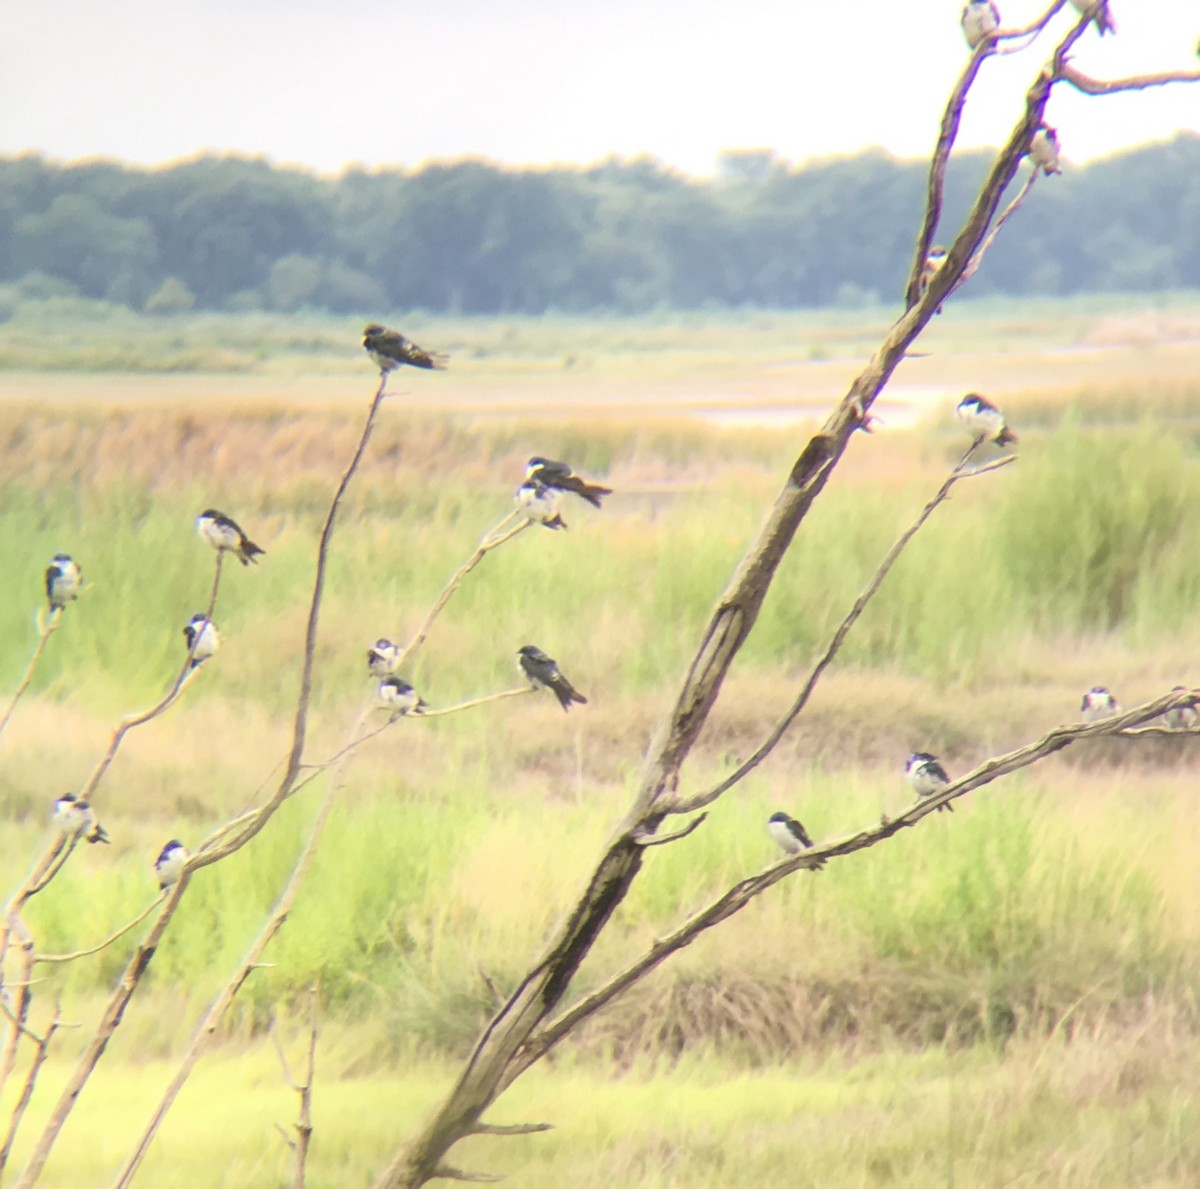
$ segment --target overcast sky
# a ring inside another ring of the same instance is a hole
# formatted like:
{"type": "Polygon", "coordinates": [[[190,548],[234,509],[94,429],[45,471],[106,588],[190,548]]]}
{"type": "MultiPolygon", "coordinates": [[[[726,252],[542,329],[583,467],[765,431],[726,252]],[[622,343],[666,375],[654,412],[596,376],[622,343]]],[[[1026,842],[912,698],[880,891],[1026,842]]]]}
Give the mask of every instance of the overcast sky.
{"type": "MultiPolygon", "coordinates": [[[[353,6],[319,0],[80,0],[9,1],[0,5],[0,154],[34,149],[62,161],[101,156],[155,165],[208,150],[245,152],[334,173],[349,163],[408,166],[469,154],[513,164],[584,163],[610,155],[651,154],[692,174],[707,174],[722,148],[771,147],[793,162],[880,145],[902,157],[928,153],[948,90],[967,54],[958,25],[962,0],[465,0],[358,0],[353,6]]],[[[1200,84],[1092,100],[1057,90],[1049,110],[1068,159],[1080,161],[1200,125],[1200,84]]],[[[1077,45],[1076,65],[1100,76],[1199,66],[1200,0],[1112,0],[1119,33],[1101,40],[1092,31],[1077,45]]],[[[962,145],[998,144],[1017,116],[1016,100],[1049,50],[1040,42],[1031,53],[995,62],[986,70],[963,127],[962,145]]],[[[1006,25],[1027,24],[1045,5],[1034,0],[998,0],[1006,25]]]]}

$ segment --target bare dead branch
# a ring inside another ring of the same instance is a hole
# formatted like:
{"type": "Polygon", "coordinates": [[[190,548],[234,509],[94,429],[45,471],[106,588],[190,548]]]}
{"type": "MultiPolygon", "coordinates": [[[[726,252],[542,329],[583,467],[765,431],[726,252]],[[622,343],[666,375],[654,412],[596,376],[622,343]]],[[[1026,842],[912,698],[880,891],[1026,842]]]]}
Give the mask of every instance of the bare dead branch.
{"type": "MultiPolygon", "coordinates": [[[[312,675],[330,542],[341,501],[361,462],[371,436],[383,398],[385,378],[383,374],[369,408],[356,450],[335,490],[320,536],[304,646],[304,652],[291,747],[283,776],[272,798],[247,821],[241,832],[189,859],[147,936],[135,952],[95,1032],[43,1130],[18,1183],[22,1188],[36,1183],[64,1123],[118,1025],[195,870],[220,860],[245,845],[264,827],[295,785],[303,754],[312,685],[312,675]]],[[[289,884],[255,944],[265,946],[286,918],[290,898],[294,898],[332,803],[332,792],[318,811],[317,823],[289,884]]],[[[258,953],[252,945],[240,979],[226,988],[230,1001],[257,961],[258,953]]]]}
{"type": "Polygon", "coordinates": [[[1177,83],[1200,82],[1200,71],[1173,71],[1132,76],[1113,80],[1101,80],[1090,77],[1069,64],[1064,64],[1061,71],[1061,79],[1081,92],[1095,96],[1140,90],[1177,83]]]}
{"type": "Polygon", "coordinates": [[[38,642],[24,673],[0,721],[0,739],[1,739],[20,699],[29,687],[51,635],[58,630],[62,621],[62,608],[54,609],[47,620],[43,620],[40,607],[35,617],[38,633],[38,642]]]}
{"type": "MultiPolygon", "coordinates": [[[[1029,37],[1036,38],[1044,29],[1057,12],[1063,8],[1068,0],[1055,0],[1044,14],[1031,24],[1025,27],[1009,30],[999,29],[994,36],[997,42],[1013,40],[1019,40],[1029,37]]],[[[1022,45],[1021,50],[1029,47],[1022,45]]]]}
{"type": "MultiPolygon", "coordinates": [[[[1001,150],[943,266],[928,287],[925,296],[891,327],[879,348],[824,424],[798,457],[766,521],[716,605],[674,703],[647,750],[631,808],[606,845],[579,899],[551,938],[549,944],[484,1031],[442,1105],[408,1144],[396,1151],[376,1182],[377,1189],[414,1188],[428,1182],[445,1153],[466,1133],[507,1082],[509,1064],[537,1026],[553,1012],[596,939],[626,895],[641,868],[644,852],[631,838],[631,833],[654,833],[677,786],[680,769],[712,709],[732,661],[752,630],[778,567],[795,534],[884,385],[984,237],[1042,115],[1051,87],[1053,72],[1041,71],[1027,93],[1024,112],[1001,150]]],[[[1082,23],[1061,42],[1056,60],[1082,31],[1082,23]]]]}
{"type": "Polygon", "coordinates": [[[818,659],[792,705],[750,757],[738,766],[735,771],[706,791],[668,802],[661,807],[670,814],[686,814],[711,804],[742,780],[766,759],[807,704],[825,670],[837,656],[850,632],[907,546],[923,527],[933,513],[948,497],[956,482],[984,474],[1016,461],[1016,455],[1011,455],[971,469],[967,466],[981,443],[975,442],[967,450],[913,522],[894,543],[832,636],[825,650],[818,659]]]}
{"type": "MultiPolygon", "coordinates": [[[[1000,153],[973,209],[942,266],[927,285],[924,302],[920,300],[921,273],[940,218],[946,164],[957,133],[965,98],[984,58],[990,53],[991,42],[983,41],[970,59],[948,102],[931,165],[925,217],[917,242],[906,291],[906,306],[910,312],[919,306],[928,311],[937,310],[950,291],[958,286],[964,267],[974,254],[993,217],[999,200],[1015,173],[1018,164],[1041,120],[1052,86],[1061,76],[1070,49],[1087,28],[1091,16],[1083,13],[1057,45],[1051,63],[1043,69],[1026,95],[1026,112],[1000,153]]],[[[1058,0],[1035,26],[1039,30],[1066,1],[1058,0]]]]}
{"type": "Polygon", "coordinates": [[[151,928],[127,963],[121,978],[111,995],[95,1031],[61,1093],[37,1141],[18,1182],[19,1189],[31,1189],[39,1180],[53,1145],[83,1089],[103,1054],[148,966],[189,882],[189,873],[185,870],[179,881],[174,885],[151,928]]]}
{"type": "Polygon", "coordinates": [[[457,713],[480,706],[506,699],[539,692],[533,687],[526,685],[475,698],[464,702],[445,707],[424,710],[417,714],[413,714],[406,717],[427,719],[457,713]]]}
{"type": "Polygon", "coordinates": [[[534,1034],[515,1056],[501,1084],[504,1089],[580,1024],[615,999],[672,954],[691,944],[700,934],[728,919],[776,883],[800,870],[817,868],[830,859],[839,858],[875,846],[950,802],[1005,775],[1038,762],[1081,739],[1110,736],[1186,702],[1185,694],[1167,695],[1126,712],[1101,721],[1056,727],[1036,742],[986,761],[933,797],[923,798],[899,815],[850,836],[826,842],[779,861],[757,875],[744,879],[687,919],[673,932],[655,941],[646,952],[534,1034]]]}
{"type": "MultiPolygon", "coordinates": [[[[97,788],[114,759],[124,739],[128,732],[159,717],[171,707],[204,666],[193,666],[190,654],[184,661],[178,673],[162,698],[148,710],[124,718],[113,733],[105,753],[77,794],[80,801],[94,802],[97,788]]],[[[214,575],[206,617],[210,619],[215,611],[222,573],[223,551],[217,551],[214,569],[214,575]]]]}
{"type": "Polygon", "coordinates": [[[405,646],[394,667],[398,670],[407,666],[425,641],[434,623],[463,581],[489,553],[534,525],[535,522],[519,516],[517,512],[510,512],[507,516],[485,534],[472,554],[452,577],[439,595],[414,635],[405,646]]]}
{"type": "Polygon", "coordinates": [[[701,813],[683,828],[663,835],[653,835],[634,831],[631,835],[632,840],[639,846],[643,848],[667,844],[687,836],[699,827],[707,818],[707,813],[701,813]]]}
{"type": "Polygon", "coordinates": [[[318,1033],[318,992],[316,986],[309,988],[309,1043],[307,1053],[305,1080],[298,1083],[292,1074],[279,1032],[277,1019],[273,1014],[269,1030],[272,1037],[286,1083],[299,1097],[299,1109],[298,1120],[293,1126],[296,1136],[294,1140],[281,1125],[275,1125],[294,1154],[293,1189],[304,1189],[307,1157],[313,1130],[311,1110],[315,1070],[315,1056],[318,1033]]]}
{"type": "Polygon", "coordinates": [[[80,958],[90,956],[100,952],[129,932],[149,916],[156,906],[160,904],[165,894],[163,893],[148,905],[142,912],[103,941],[92,947],[65,954],[36,954],[33,959],[35,964],[58,964],[71,962],[80,958]]]}
{"type": "MultiPolygon", "coordinates": [[[[176,1072],[155,1109],[135,1148],[127,1158],[114,1184],[114,1189],[122,1189],[130,1184],[164,1120],[191,1073],[207,1049],[238,993],[252,972],[261,965],[262,954],[286,921],[307,875],[342,786],[340,781],[332,779],[311,826],[304,846],[274,907],[233,975],[210,1006],[198,1028],[176,1072]]],[[[297,1159],[303,1185],[301,1158],[307,1158],[307,1140],[297,1145],[297,1159]]]]}
{"type": "Polygon", "coordinates": [[[497,1183],[506,1179],[500,1175],[468,1172],[442,1163],[433,1170],[432,1175],[433,1179],[445,1179],[463,1182],[476,1183],[497,1183]]]}
{"type": "Polygon", "coordinates": [[[987,252],[992,246],[1004,225],[1020,207],[1037,180],[1041,170],[1035,166],[1026,179],[1018,193],[997,219],[983,241],[969,259],[960,277],[951,290],[951,294],[973,277],[987,252]]]}
{"type": "Polygon", "coordinates": [[[38,1037],[27,1031],[28,1035],[34,1040],[35,1051],[23,1085],[10,1117],[9,1126],[0,1150],[0,1177],[7,1166],[13,1144],[34,1091],[40,1071],[47,1057],[50,1045],[56,1032],[61,1025],[61,1001],[57,1001],[53,1017],[43,1037],[38,1037]]]}
{"type": "Polygon", "coordinates": [[[511,1136],[532,1134],[545,1132],[554,1129],[554,1124],[544,1123],[499,1125],[480,1123],[472,1129],[472,1134],[476,1135],[499,1136],[511,1136]]]}
{"type": "Polygon", "coordinates": [[[925,214],[918,236],[905,293],[905,307],[911,309],[920,300],[920,281],[930,249],[933,245],[942,211],[946,171],[952,148],[956,140],[967,96],[985,59],[992,53],[994,43],[985,39],[970,56],[949,97],[942,119],[937,142],[932,156],[927,186],[925,214]]]}
{"type": "Polygon", "coordinates": [[[293,727],[293,740],[280,782],[271,798],[248,818],[240,832],[225,837],[208,848],[193,855],[186,868],[192,871],[219,861],[243,846],[258,834],[293,791],[302,765],[311,695],[317,635],[327,569],[329,548],[342,499],[360,465],[372,435],[385,394],[386,374],[382,374],[369,408],[356,449],[335,490],[319,539],[314,582],[306,628],[300,684],[293,727]]]}

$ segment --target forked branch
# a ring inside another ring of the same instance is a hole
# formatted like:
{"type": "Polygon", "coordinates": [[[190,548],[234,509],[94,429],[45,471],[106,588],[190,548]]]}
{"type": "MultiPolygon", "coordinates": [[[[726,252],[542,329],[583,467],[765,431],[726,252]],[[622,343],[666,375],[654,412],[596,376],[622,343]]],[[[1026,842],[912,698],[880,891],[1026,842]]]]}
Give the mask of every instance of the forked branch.
{"type": "Polygon", "coordinates": [[[985,474],[1016,461],[1016,455],[1011,455],[972,469],[966,469],[980,442],[975,442],[968,449],[914,521],[894,543],[833,634],[828,645],[814,665],[794,702],[755,751],[728,776],[706,791],[686,797],[673,798],[662,806],[665,813],[688,814],[709,805],[742,780],[771,754],[791,725],[807,705],[823,673],[837,656],[849,634],[903,552],[934,512],[949,496],[956,483],[963,479],[985,474]]]}

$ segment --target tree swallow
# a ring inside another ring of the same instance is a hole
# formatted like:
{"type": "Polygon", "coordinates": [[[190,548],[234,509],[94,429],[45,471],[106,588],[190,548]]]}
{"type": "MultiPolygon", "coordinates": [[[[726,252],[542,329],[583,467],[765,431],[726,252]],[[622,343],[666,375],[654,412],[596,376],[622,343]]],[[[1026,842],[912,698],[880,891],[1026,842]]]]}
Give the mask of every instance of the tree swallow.
{"type": "Polygon", "coordinates": [[[257,561],[257,556],[264,555],[266,551],[250,541],[238,524],[229,517],[214,509],[207,509],[196,517],[195,525],[198,535],[218,551],[232,551],[245,566],[257,561]]]}
{"type": "Polygon", "coordinates": [[[962,30],[969,47],[973,50],[984,40],[1000,28],[1000,14],[992,0],[968,0],[967,5],[962,9],[961,22],[962,30]]]}
{"type": "Polygon", "coordinates": [[[403,335],[377,324],[369,324],[364,331],[363,346],[385,375],[399,366],[408,365],[424,369],[444,370],[446,366],[448,357],[442,353],[425,351],[403,335]]]}
{"type": "Polygon", "coordinates": [[[586,704],[588,699],[579,693],[560,671],[556,662],[535,646],[527,645],[518,650],[518,665],[520,670],[535,689],[547,690],[555,694],[564,711],[568,711],[572,702],[586,704]]]}
{"type": "Polygon", "coordinates": [[[76,599],[82,586],[82,577],[81,568],[68,555],[60,553],[54,556],[45,572],[45,587],[51,610],[62,610],[67,603],[76,599]]]}
{"type": "Polygon", "coordinates": [[[971,393],[964,397],[957,406],[956,411],[958,417],[966,426],[976,441],[990,440],[999,446],[1017,442],[1018,438],[1006,425],[1004,416],[998,407],[979,394],[971,393]]]}
{"type": "MultiPolygon", "coordinates": [[[[931,247],[926,257],[919,279],[919,298],[923,298],[933,279],[945,264],[948,254],[947,250],[943,247],[935,245],[931,247]]],[[[940,305],[935,312],[939,315],[942,311],[940,305]]]]}
{"type": "Polygon", "coordinates": [[[160,891],[166,891],[179,880],[190,854],[180,841],[172,839],[165,845],[154,863],[154,867],[158,880],[160,891]]]}
{"type": "Polygon", "coordinates": [[[372,647],[367,650],[367,661],[370,676],[378,678],[386,677],[393,673],[401,652],[400,646],[385,638],[379,638],[372,647]]]}
{"type": "Polygon", "coordinates": [[[1036,169],[1041,168],[1045,176],[1062,173],[1059,161],[1059,144],[1056,129],[1043,122],[1034,133],[1030,141],[1029,156],[1036,169]]]}
{"type": "Polygon", "coordinates": [[[528,479],[516,492],[514,502],[523,514],[530,520],[553,530],[569,528],[559,512],[561,497],[559,491],[546,485],[537,479],[528,479]]]}
{"type": "Polygon", "coordinates": [[[74,794],[68,793],[55,800],[52,815],[52,822],[62,833],[70,837],[85,836],[88,843],[110,843],[109,837],[103,827],[96,821],[94,813],[88,802],[79,800],[74,794]]]}
{"type": "Polygon", "coordinates": [[[396,715],[418,714],[423,710],[428,708],[428,704],[417,694],[413,686],[398,676],[390,674],[380,680],[376,690],[377,701],[380,706],[389,710],[396,715]]]}
{"type": "Polygon", "coordinates": [[[1080,709],[1082,722],[1095,722],[1120,713],[1120,708],[1116,699],[1106,687],[1092,687],[1083,696],[1080,709]]]}
{"type": "MultiPolygon", "coordinates": [[[[910,786],[919,798],[932,796],[941,791],[950,783],[950,779],[936,757],[928,753],[913,753],[905,765],[905,776],[910,786]]],[[[938,811],[946,810],[953,811],[953,806],[948,803],[938,807],[938,811]]]]}
{"type": "MultiPolygon", "coordinates": [[[[1174,708],[1164,713],[1163,718],[1164,725],[1168,728],[1174,730],[1185,730],[1195,728],[1200,718],[1194,704],[1174,708]]],[[[1175,693],[1186,692],[1187,686],[1174,686],[1171,692],[1175,693]]]]}
{"type": "MultiPolygon", "coordinates": [[[[803,850],[812,848],[813,844],[811,837],[800,822],[783,812],[776,812],[768,819],[767,830],[773,840],[787,853],[791,855],[798,854],[803,850]]],[[[825,865],[823,862],[812,869],[815,870],[825,865]]]]}
{"type": "Polygon", "coordinates": [[[574,474],[573,470],[565,463],[540,457],[533,457],[528,462],[526,472],[526,480],[538,481],[546,487],[575,494],[599,509],[601,505],[601,498],[612,493],[612,489],[596,484],[590,484],[574,474]]]}
{"type": "Polygon", "coordinates": [[[194,669],[204,661],[212,657],[220,648],[220,639],[215,625],[202,613],[195,613],[183,630],[191,662],[190,668],[194,669]]]}
{"type": "MultiPolygon", "coordinates": [[[[1116,33],[1116,26],[1108,10],[1107,0],[1102,0],[1094,21],[1096,28],[1101,36],[1109,32],[1116,33]]],[[[1071,0],[1072,5],[1080,14],[1084,14],[1092,7],[1094,0],[1071,0]]]]}

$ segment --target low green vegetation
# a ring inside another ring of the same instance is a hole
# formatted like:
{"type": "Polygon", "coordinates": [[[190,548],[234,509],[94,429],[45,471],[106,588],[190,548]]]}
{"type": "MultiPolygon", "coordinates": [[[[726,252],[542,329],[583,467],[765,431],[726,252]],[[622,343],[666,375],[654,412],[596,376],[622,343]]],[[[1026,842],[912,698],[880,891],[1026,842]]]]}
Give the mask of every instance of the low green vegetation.
{"type": "MultiPolygon", "coordinates": [[[[530,1186],[982,1185],[1191,1186],[1200,1176],[1195,1077],[1200,808],[1194,795],[1195,739],[1078,745],[1026,774],[1000,781],[871,852],[789,880],[656,971],[512,1090],[495,1121],[548,1119],[561,1129],[546,1136],[470,1142],[455,1159],[530,1186]]],[[[573,500],[566,534],[531,528],[483,562],[447,608],[410,678],[434,706],[516,686],[515,648],[543,646],[592,700],[569,715],[538,694],[443,718],[400,722],[361,749],[304,893],[146,1165],[157,1185],[275,1184],[287,1158],[270,1127],[294,1115],[264,1030],[278,1010],[295,1045],[306,988],[319,986],[323,1015],[312,1186],[362,1184],[423,1111],[567,905],[630,794],[640,757],[715,597],[757,526],[805,431],[714,428],[678,418],[606,419],[587,406],[552,424],[443,415],[391,402],[336,536],[319,651],[310,759],[336,753],[368,690],[362,652],[381,633],[405,639],[482,533],[503,518],[529,453],[564,457],[618,489],[599,514],[573,500]]],[[[207,599],[213,557],[191,531],[194,513],[213,503],[236,516],[269,553],[259,567],[226,566],[217,614],[225,646],[171,713],[130,735],[95,803],[114,844],[83,849],[28,911],[42,954],[94,946],[155,897],[151,858],[172,835],[190,843],[262,796],[284,754],[319,521],[355,430],[343,406],[163,402],[0,408],[0,706],[25,669],[48,556],[69,550],[95,586],[68,610],[0,747],[0,871],[11,888],[49,835],[49,800],[83,782],[121,715],[154,702],[182,660],[182,625],[207,599]]],[[[1075,717],[1083,689],[1107,683],[1127,705],[1191,682],[1200,569],[1189,528],[1199,492],[1200,386],[1115,379],[1085,401],[1035,391],[1005,403],[1023,439],[1019,463],[960,485],[899,563],[782,748],[685,841],[657,850],[572,993],[583,993],[713,896],[778,858],[762,824],[775,808],[795,813],[818,839],[852,832],[907,803],[899,772],[910,750],[935,751],[954,773],[1075,717]]],[[[894,537],[915,515],[966,446],[957,427],[935,421],[861,438],[798,538],[683,781],[697,790],[734,767],[763,737],[894,537]]],[[[290,871],[325,781],[320,774],[241,855],[198,875],[50,1168],[51,1184],[107,1185],[211,994],[231,973],[290,871]]],[[[21,1142],[33,1135],[129,952],[122,942],[89,960],[38,968],[37,1025],[59,991],[82,1030],[58,1041],[21,1142]]]]}

